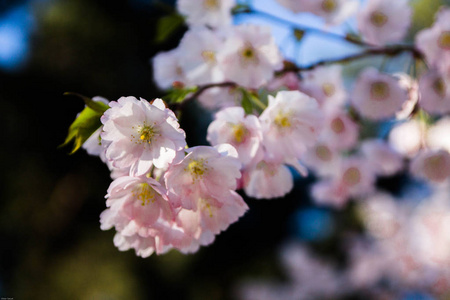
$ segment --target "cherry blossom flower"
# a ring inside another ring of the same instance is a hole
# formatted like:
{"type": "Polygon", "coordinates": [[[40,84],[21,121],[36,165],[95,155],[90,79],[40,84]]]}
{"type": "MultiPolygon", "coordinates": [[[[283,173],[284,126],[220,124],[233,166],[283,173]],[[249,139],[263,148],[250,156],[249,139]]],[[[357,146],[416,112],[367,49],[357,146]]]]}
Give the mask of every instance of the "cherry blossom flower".
{"type": "Polygon", "coordinates": [[[220,144],[215,147],[201,146],[190,148],[186,150],[187,154],[182,161],[177,164],[172,165],[164,175],[170,201],[173,206],[196,211],[198,207],[200,199],[213,199],[217,205],[227,202],[230,191],[235,190],[237,186],[237,179],[241,177],[240,170],[241,164],[237,158],[237,153],[235,148],[228,144],[220,144]]]}
{"type": "Polygon", "coordinates": [[[318,104],[316,100],[298,91],[282,91],[277,93],[276,97],[269,96],[269,104],[260,117],[263,133],[263,144],[266,150],[268,159],[278,161],[286,161],[287,158],[292,159],[300,159],[307,149],[315,144],[321,125],[321,112],[318,108],[318,104]]]}
{"type": "Polygon", "coordinates": [[[374,192],[375,177],[375,173],[370,164],[362,157],[361,157],[355,155],[347,157],[341,159],[339,165],[330,176],[314,184],[311,191],[313,199],[319,204],[332,206],[336,208],[341,208],[347,203],[350,198],[357,198],[367,196],[374,192]]]}
{"type": "Polygon", "coordinates": [[[386,44],[400,41],[404,38],[411,23],[412,10],[408,0],[398,0],[394,1],[384,0],[368,0],[366,6],[359,11],[357,16],[358,28],[364,39],[369,43],[374,45],[381,46],[386,44]]]}
{"type": "Polygon", "coordinates": [[[173,86],[173,82],[181,82],[185,84],[190,84],[187,79],[183,70],[181,66],[180,61],[182,54],[178,48],[174,49],[166,52],[161,52],[154,56],[152,60],[152,64],[154,73],[154,79],[158,87],[162,89],[167,89],[173,86]]]}
{"type": "Polygon", "coordinates": [[[421,31],[416,36],[415,43],[418,49],[425,54],[425,56],[430,65],[440,70],[441,74],[448,77],[450,74],[450,8],[443,8],[437,13],[436,20],[432,27],[421,31]]]}
{"type": "Polygon", "coordinates": [[[446,84],[445,79],[438,71],[434,70],[430,70],[424,75],[420,77],[419,83],[420,99],[419,103],[421,108],[430,114],[439,115],[445,114],[450,112],[450,90],[446,84]]]}
{"type": "Polygon", "coordinates": [[[301,90],[318,101],[322,109],[327,112],[342,108],[346,104],[347,94],[343,85],[341,72],[343,68],[339,65],[332,65],[330,66],[325,66],[316,68],[312,71],[304,72],[301,84],[301,90]]]}
{"type": "Polygon", "coordinates": [[[448,134],[450,131],[450,117],[444,117],[439,119],[436,123],[429,127],[426,133],[426,144],[427,148],[434,150],[441,150],[439,149],[445,150],[450,153],[450,135],[448,134]]]}
{"type": "Polygon", "coordinates": [[[131,167],[131,172],[140,175],[147,173],[153,165],[158,168],[166,168],[175,159],[177,152],[183,150],[186,144],[184,131],[180,129],[175,115],[166,107],[161,99],[154,100],[152,104],[143,99],[138,100],[133,97],[123,97],[118,100],[110,102],[110,108],[104,114],[101,119],[103,126],[102,139],[105,143],[106,148],[106,158],[111,161],[113,166],[119,168],[131,167]]]}
{"type": "Polygon", "coordinates": [[[389,132],[388,142],[394,150],[406,157],[414,157],[418,152],[425,144],[426,127],[424,123],[414,119],[412,119],[398,124],[389,132]]]}
{"type": "Polygon", "coordinates": [[[291,191],[294,185],[293,177],[287,166],[282,163],[275,163],[262,160],[260,162],[244,170],[243,175],[243,185],[245,193],[249,196],[258,199],[270,199],[284,196],[291,191]]]}
{"type": "Polygon", "coordinates": [[[198,25],[206,25],[210,26],[214,28],[227,26],[231,24],[231,10],[235,4],[235,0],[177,0],[177,9],[181,14],[186,16],[186,20],[187,24],[191,26],[198,25]]]}
{"type": "Polygon", "coordinates": [[[223,69],[225,80],[234,81],[245,87],[252,88],[258,88],[262,85],[270,81],[274,77],[274,72],[282,68],[282,57],[271,33],[270,28],[251,24],[235,26],[229,33],[222,50],[218,54],[218,60],[223,69]]]}
{"type": "MultiPolygon", "coordinates": [[[[116,237],[122,242],[118,243],[125,249],[125,244],[131,244],[136,243],[143,244],[137,247],[142,250],[144,255],[153,253],[149,248],[154,248],[157,252],[161,251],[165,246],[170,245],[170,241],[165,245],[156,245],[154,239],[157,238],[163,241],[164,223],[171,225],[175,218],[166,196],[166,190],[158,182],[151,178],[144,176],[139,177],[123,176],[113,181],[108,190],[107,199],[106,204],[108,208],[100,214],[101,230],[107,230],[113,227],[119,232],[121,237],[116,237]],[[144,241],[139,237],[150,238],[144,241]],[[143,247],[148,250],[144,252],[143,247]]],[[[131,248],[137,248],[130,245],[131,248]]]]}
{"type": "Polygon", "coordinates": [[[447,151],[441,150],[422,150],[411,162],[410,166],[410,170],[412,174],[418,177],[437,183],[441,183],[447,180],[450,176],[450,155],[447,151]]]}
{"type": "Polygon", "coordinates": [[[183,228],[184,233],[188,236],[190,243],[183,247],[178,249],[185,253],[193,252],[197,250],[199,246],[204,246],[213,243],[215,235],[227,229],[229,225],[237,221],[248,209],[247,204],[243,201],[242,197],[235,192],[231,190],[222,195],[220,203],[216,198],[206,196],[197,199],[196,210],[181,209],[177,216],[177,223],[180,228],[183,228]]]}
{"type": "Polygon", "coordinates": [[[232,106],[235,106],[241,103],[242,96],[242,92],[237,89],[233,87],[214,87],[209,89],[208,89],[199,96],[198,99],[199,103],[205,108],[209,110],[216,110],[232,106]]]}
{"type": "Polygon", "coordinates": [[[351,119],[346,112],[342,111],[335,111],[335,112],[328,114],[325,119],[324,125],[319,137],[320,140],[325,142],[331,147],[336,150],[346,150],[350,149],[355,146],[358,141],[359,133],[359,128],[358,124],[351,119]]]}
{"type": "Polygon", "coordinates": [[[419,100],[419,87],[418,83],[416,79],[411,77],[405,73],[396,73],[392,75],[398,79],[398,82],[401,87],[407,91],[408,96],[407,101],[403,103],[402,108],[397,112],[395,116],[397,120],[403,120],[409,118],[416,107],[417,103],[419,100]]]}
{"type": "Polygon", "coordinates": [[[209,83],[214,83],[223,81],[223,73],[217,60],[217,53],[222,47],[223,41],[218,34],[206,28],[197,28],[192,28],[187,32],[186,32],[181,41],[178,50],[184,54],[179,57],[179,64],[188,82],[195,85],[199,85],[209,83]]]}
{"type": "Polygon", "coordinates": [[[314,146],[307,151],[302,161],[307,167],[311,169],[317,174],[321,176],[328,176],[332,174],[337,167],[341,156],[334,147],[328,145],[327,141],[318,141],[314,146]]]}
{"type": "Polygon", "coordinates": [[[404,165],[403,156],[392,148],[388,143],[380,139],[369,139],[364,141],[361,145],[361,151],[371,165],[371,167],[377,175],[384,176],[389,176],[393,175],[398,172],[402,169],[404,165]]]}
{"type": "Polygon", "coordinates": [[[208,130],[207,139],[213,146],[218,144],[227,143],[235,147],[237,151],[239,159],[244,166],[261,156],[257,154],[262,152],[261,144],[262,140],[262,135],[261,126],[258,118],[253,115],[245,115],[244,109],[241,107],[229,107],[218,112],[215,116],[215,120],[209,125],[208,130]]]}
{"type": "Polygon", "coordinates": [[[354,87],[351,99],[353,105],[361,115],[369,119],[378,120],[386,119],[392,117],[401,109],[403,105],[408,99],[408,92],[398,84],[398,80],[388,74],[384,74],[373,68],[367,68],[359,74],[354,87]]]}
{"type": "Polygon", "coordinates": [[[343,22],[354,14],[355,14],[358,8],[359,2],[354,0],[309,0],[308,11],[320,17],[324,18],[325,22],[330,25],[338,25],[343,22]]]}

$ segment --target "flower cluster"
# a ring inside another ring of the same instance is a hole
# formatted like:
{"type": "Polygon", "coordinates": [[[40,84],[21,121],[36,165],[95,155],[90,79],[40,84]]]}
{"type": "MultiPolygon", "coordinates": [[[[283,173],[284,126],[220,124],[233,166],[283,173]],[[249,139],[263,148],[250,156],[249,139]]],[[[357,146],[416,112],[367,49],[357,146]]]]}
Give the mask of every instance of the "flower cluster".
{"type": "Polygon", "coordinates": [[[133,97],[124,97],[109,103],[110,108],[106,110],[101,119],[100,145],[85,143],[88,152],[100,154],[111,170],[113,179],[106,196],[107,209],[100,215],[101,229],[106,230],[114,227],[117,232],[113,242],[121,250],[134,249],[139,256],[146,257],[153,253],[164,253],[174,247],[184,253],[196,251],[200,245],[210,244],[215,236],[244,214],[248,207],[240,196],[235,192],[240,175],[240,163],[235,149],[230,144],[220,144],[215,147],[201,146],[186,148],[185,133],[179,126],[178,121],[173,112],[167,108],[161,99],[156,99],[151,103],[143,99],[139,100],[133,97]]]}
{"type": "MultiPolygon", "coordinates": [[[[269,28],[253,24],[232,25],[232,11],[240,13],[234,0],[178,0],[177,9],[185,18],[188,29],[175,49],[157,54],[152,60],[155,82],[162,89],[184,95],[167,106],[160,98],[150,102],[132,97],[124,97],[111,102],[101,118],[102,127],[83,144],[89,153],[99,155],[111,170],[112,182],[107,193],[106,209],[101,215],[101,229],[116,229],[115,244],[120,250],[134,249],[138,255],[144,257],[174,248],[184,253],[196,251],[200,246],[212,243],[215,237],[244,214],[248,207],[236,190],[241,189],[249,198],[270,199],[286,196],[293,188],[295,172],[305,177],[312,172],[311,197],[314,203],[339,211],[347,209],[350,200],[358,203],[360,217],[369,235],[352,240],[348,253],[349,269],[345,272],[339,272],[314,258],[303,246],[294,245],[283,252],[283,259],[294,283],[289,286],[268,285],[244,288],[241,296],[245,299],[296,299],[327,298],[367,288],[373,293],[385,277],[395,283],[398,289],[413,285],[435,294],[450,292],[450,275],[444,267],[450,264],[448,236],[449,210],[444,202],[450,181],[450,83],[450,8],[441,8],[431,28],[419,30],[412,45],[399,44],[406,36],[411,22],[412,8],[407,0],[369,0],[360,5],[354,0],[276,0],[279,4],[295,13],[312,13],[323,19],[327,29],[352,17],[356,19],[358,39],[350,35],[340,37],[361,47],[361,53],[339,59],[321,61],[306,67],[284,59],[269,28]],[[185,133],[180,127],[176,114],[190,100],[197,100],[210,111],[213,118],[207,129],[207,141],[212,145],[187,148],[185,133]],[[390,178],[402,173],[406,182],[421,183],[429,189],[430,195],[415,209],[380,190],[380,179],[390,178]],[[343,76],[345,64],[374,55],[384,55],[385,62],[381,68],[372,61],[343,76]],[[394,64],[392,58],[404,53],[409,66],[394,64]]],[[[241,11],[255,13],[249,6],[241,11]]],[[[308,30],[295,27],[297,34],[308,30]]]]}

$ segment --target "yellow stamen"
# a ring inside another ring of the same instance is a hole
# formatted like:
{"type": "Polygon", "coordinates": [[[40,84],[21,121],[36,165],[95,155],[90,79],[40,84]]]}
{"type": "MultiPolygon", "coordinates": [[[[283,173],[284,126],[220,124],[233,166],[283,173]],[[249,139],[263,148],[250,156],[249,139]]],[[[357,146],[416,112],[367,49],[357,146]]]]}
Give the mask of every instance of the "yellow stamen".
{"type": "Polygon", "coordinates": [[[443,31],[439,37],[438,42],[439,47],[449,50],[450,50],[450,31],[444,31],[444,33],[443,31]]]}
{"type": "Polygon", "coordinates": [[[191,160],[185,170],[189,172],[191,172],[190,173],[194,180],[200,178],[198,177],[202,177],[207,170],[206,165],[205,167],[204,160],[202,159],[198,160],[191,160]]]}
{"type": "Polygon", "coordinates": [[[333,84],[329,83],[324,83],[322,86],[323,93],[328,97],[330,97],[334,95],[335,93],[335,86],[333,84]]]}
{"type": "Polygon", "coordinates": [[[288,114],[283,113],[280,111],[274,120],[275,125],[276,125],[280,128],[288,128],[292,126],[291,121],[288,114]]]}
{"type": "Polygon", "coordinates": [[[370,89],[370,92],[373,100],[385,100],[389,95],[389,87],[386,82],[378,81],[377,82],[373,82],[370,89]]]}
{"type": "Polygon", "coordinates": [[[341,133],[345,131],[345,125],[341,118],[337,117],[331,122],[331,129],[336,133],[341,133]]]}
{"type": "Polygon", "coordinates": [[[156,194],[153,188],[147,183],[139,183],[133,192],[133,196],[136,197],[137,200],[141,201],[141,205],[144,206],[148,204],[156,202],[155,201],[155,196],[156,194]]]}
{"type": "Polygon", "coordinates": [[[330,149],[326,146],[324,145],[320,145],[316,147],[316,156],[322,160],[325,161],[330,161],[332,156],[330,149]]]}
{"type": "Polygon", "coordinates": [[[379,11],[375,11],[370,15],[370,19],[371,23],[377,27],[381,27],[388,21],[388,17],[383,13],[379,11]]]}
{"type": "Polygon", "coordinates": [[[204,0],[204,6],[208,9],[218,9],[220,6],[220,0],[204,0]]]}
{"type": "Polygon", "coordinates": [[[322,7],[325,12],[333,12],[337,8],[337,4],[335,0],[324,0],[322,3],[322,7]]]}
{"type": "Polygon", "coordinates": [[[233,132],[236,143],[242,143],[246,138],[248,134],[248,131],[246,127],[242,124],[235,124],[237,125],[233,125],[233,132]]]}
{"type": "Polygon", "coordinates": [[[361,179],[361,174],[358,168],[354,167],[350,167],[344,172],[343,176],[343,180],[347,185],[352,186],[353,186],[359,183],[361,179]]]}

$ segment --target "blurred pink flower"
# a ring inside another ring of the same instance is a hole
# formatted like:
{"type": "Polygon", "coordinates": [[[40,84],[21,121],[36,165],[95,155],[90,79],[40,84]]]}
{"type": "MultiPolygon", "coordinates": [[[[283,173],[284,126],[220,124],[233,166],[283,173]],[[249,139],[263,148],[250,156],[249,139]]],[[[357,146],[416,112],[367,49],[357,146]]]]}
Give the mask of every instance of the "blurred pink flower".
{"type": "Polygon", "coordinates": [[[369,0],[363,8],[357,13],[358,28],[364,40],[373,45],[380,46],[401,41],[405,36],[409,27],[411,22],[412,11],[408,0],[397,0],[393,1],[387,0],[369,0]]]}
{"type": "Polygon", "coordinates": [[[235,0],[177,0],[177,8],[180,13],[186,17],[187,24],[191,26],[206,25],[214,28],[227,26],[231,25],[232,18],[231,11],[235,4],[235,0]]]}
{"type": "Polygon", "coordinates": [[[360,73],[355,83],[351,99],[352,104],[361,115],[369,119],[376,120],[380,120],[394,117],[395,113],[399,111],[408,99],[408,94],[407,90],[401,87],[397,79],[387,74],[381,73],[374,68],[367,68],[360,73]]]}

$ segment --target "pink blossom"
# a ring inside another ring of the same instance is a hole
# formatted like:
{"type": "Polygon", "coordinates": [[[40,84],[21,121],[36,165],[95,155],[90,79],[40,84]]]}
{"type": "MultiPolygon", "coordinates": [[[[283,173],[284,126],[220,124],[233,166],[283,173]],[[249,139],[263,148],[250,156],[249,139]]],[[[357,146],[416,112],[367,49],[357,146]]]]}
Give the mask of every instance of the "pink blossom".
{"type": "Polygon", "coordinates": [[[260,117],[263,133],[263,144],[266,150],[268,159],[278,161],[285,161],[287,158],[292,159],[300,159],[307,149],[315,144],[321,124],[321,112],[318,108],[318,104],[316,100],[298,91],[282,91],[277,93],[276,97],[269,96],[269,104],[260,117]]]}
{"type": "Polygon", "coordinates": [[[341,108],[346,104],[347,94],[343,85],[342,77],[341,73],[343,68],[339,65],[330,65],[332,66],[327,66],[315,68],[313,71],[305,72],[301,84],[301,90],[318,101],[322,109],[327,112],[341,108]]]}
{"type": "Polygon", "coordinates": [[[262,160],[255,165],[249,167],[244,170],[243,181],[244,190],[247,195],[259,199],[270,199],[284,196],[292,190],[294,184],[292,175],[289,169],[283,163],[274,163],[262,160]]]}
{"type": "Polygon", "coordinates": [[[449,136],[450,128],[450,117],[444,117],[439,119],[436,123],[429,127],[426,133],[426,147],[433,150],[437,150],[441,149],[445,150],[450,153],[450,134],[449,136]]]}
{"type": "Polygon", "coordinates": [[[315,203],[321,205],[330,206],[339,209],[343,208],[349,200],[349,192],[342,183],[337,180],[328,178],[329,179],[323,179],[316,182],[312,185],[311,191],[311,195],[315,203]]]}
{"type": "Polygon", "coordinates": [[[275,91],[286,90],[297,90],[299,89],[300,81],[298,74],[297,74],[293,72],[288,72],[283,74],[272,79],[266,86],[267,90],[275,92],[275,91]]]}
{"type": "Polygon", "coordinates": [[[296,13],[303,12],[309,12],[321,17],[324,18],[325,22],[330,25],[337,25],[341,23],[355,13],[358,7],[358,2],[353,0],[277,0],[280,4],[292,11],[296,13]]]}
{"type": "Polygon", "coordinates": [[[399,80],[397,81],[401,87],[407,91],[408,97],[407,101],[403,103],[402,108],[397,112],[395,116],[397,120],[403,120],[408,118],[414,110],[419,100],[419,88],[418,83],[416,79],[411,77],[405,73],[396,73],[392,75],[399,80]]]}
{"type": "Polygon", "coordinates": [[[178,248],[181,252],[187,253],[196,251],[199,246],[205,246],[213,242],[215,235],[227,229],[229,225],[237,221],[248,209],[247,204],[243,201],[242,197],[233,191],[230,190],[221,195],[220,201],[213,197],[207,195],[196,199],[196,210],[181,209],[177,216],[177,223],[179,227],[183,229],[190,242],[183,247],[178,248]]]}
{"type": "Polygon", "coordinates": [[[227,143],[235,147],[237,151],[239,159],[243,165],[247,165],[259,155],[257,154],[262,152],[261,144],[262,136],[261,126],[258,118],[253,115],[246,115],[242,107],[229,107],[218,112],[215,116],[215,120],[209,125],[208,129],[207,140],[213,145],[227,143]]]}
{"type": "Polygon", "coordinates": [[[245,87],[252,88],[258,88],[262,85],[270,81],[274,76],[274,72],[282,68],[282,57],[271,33],[270,28],[251,24],[235,26],[230,31],[222,50],[218,55],[218,60],[223,69],[225,80],[234,81],[245,87]]]}
{"type": "Polygon", "coordinates": [[[226,26],[231,25],[231,10],[235,4],[235,0],[177,0],[177,8],[180,13],[186,17],[186,21],[190,26],[199,25],[205,25],[213,27],[213,28],[226,26]]]}
{"type": "Polygon", "coordinates": [[[445,76],[450,75],[450,8],[443,8],[437,13],[436,20],[432,27],[419,32],[416,36],[415,44],[420,51],[424,53],[427,60],[431,66],[436,68],[445,76]]]}
{"type": "Polygon", "coordinates": [[[350,117],[346,112],[342,111],[334,111],[326,116],[323,129],[320,134],[319,139],[327,143],[331,147],[336,150],[346,150],[350,149],[355,146],[358,141],[359,133],[359,127],[357,123],[353,120],[350,117]]]}
{"type": "Polygon", "coordinates": [[[199,96],[198,99],[199,103],[205,108],[209,110],[215,110],[232,106],[235,106],[241,103],[242,92],[235,88],[231,87],[215,87],[208,89],[199,96]]]}
{"type": "Polygon", "coordinates": [[[302,161],[306,166],[321,176],[328,176],[334,173],[339,163],[341,157],[337,150],[333,147],[328,144],[326,140],[320,140],[311,148],[307,151],[302,161]]]}
{"type": "Polygon", "coordinates": [[[174,82],[181,82],[185,84],[190,84],[187,79],[185,74],[181,66],[180,61],[182,54],[178,47],[170,51],[165,52],[161,52],[154,56],[152,60],[152,64],[154,72],[154,79],[159,88],[164,89],[171,88],[174,82]]]}
{"type": "Polygon", "coordinates": [[[400,111],[403,105],[408,98],[408,94],[406,90],[400,86],[397,79],[387,74],[379,73],[375,68],[367,68],[361,73],[359,75],[355,83],[351,99],[353,105],[361,115],[367,118],[375,120],[387,119],[394,116],[396,112],[400,111]]]}
{"type": "Polygon", "coordinates": [[[403,156],[392,148],[388,143],[380,139],[370,139],[364,141],[361,145],[361,150],[363,154],[371,165],[371,167],[377,175],[384,176],[389,176],[393,175],[398,172],[402,169],[404,165],[403,156]]]}
{"type": "Polygon", "coordinates": [[[369,43],[374,45],[381,46],[390,43],[398,42],[404,38],[411,23],[412,10],[409,4],[408,0],[398,0],[394,1],[384,0],[369,0],[364,8],[360,10],[357,16],[358,28],[364,39],[369,43]]]}
{"type": "Polygon", "coordinates": [[[420,78],[419,83],[420,99],[419,103],[421,108],[430,114],[439,115],[445,114],[450,112],[450,90],[445,81],[445,79],[438,71],[434,70],[430,70],[420,78]]]}
{"type": "Polygon", "coordinates": [[[164,175],[170,201],[173,206],[196,211],[198,208],[199,199],[212,199],[217,203],[224,203],[229,199],[228,194],[237,187],[237,179],[241,177],[240,169],[241,164],[237,158],[237,152],[230,144],[220,144],[215,147],[199,146],[187,149],[187,154],[182,161],[177,164],[172,165],[164,175]]]}
{"type": "Polygon", "coordinates": [[[425,141],[425,137],[426,131],[425,124],[416,120],[412,119],[405,122],[398,124],[390,131],[388,141],[392,148],[396,151],[404,156],[409,157],[415,156],[418,151],[424,146],[425,141]]]}
{"type": "Polygon", "coordinates": [[[183,150],[186,144],[184,131],[180,129],[175,115],[169,110],[165,106],[161,99],[154,100],[152,104],[143,99],[139,100],[133,97],[123,97],[116,101],[110,102],[110,108],[104,114],[101,119],[103,126],[103,132],[101,136],[106,145],[106,158],[111,161],[113,166],[119,168],[131,167],[131,172],[140,175],[147,173],[153,165],[158,168],[166,168],[175,159],[177,152],[183,150]]]}
{"type": "Polygon", "coordinates": [[[411,173],[416,176],[436,183],[441,183],[447,180],[450,176],[450,155],[447,151],[441,150],[422,150],[411,162],[410,169],[411,173]]]}
{"type": "MultiPolygon", "coordinates": [[[[166,191],[158,182],[151,178],[145,176],[139,177],[124,176],[117,179],[112,182],[108,190],[107,199],[106,204],[108,208],[100,215],[101,230],[107,230],[113,227],[124,237],[132,237],[136,235],[143,238],[149,238],[151,239],[141,243],[155,245],[151,240],[157,237],[163,240],[164,226],[164,222],[170,225],[173,221],[175,217],[167,199],[165,195],[166,191]]],[[[162,250],[158,246],[156,250],[162,250]]],[[[132,238],[135,242],[137,238],[132,238]]]]}
{"type": "Polygon", "coordinates": [[[355,14],[358,8],[359,2],[354,0],[309,0],[308,11],[314,14],[323,18],[327,24],[332,25],[338,25],[340,24],[350,17],[355,14]]]}
{"type": "Polygon", "coordinates": [[[183,36],[178,49],[182,54],[179,59],[179,64],[189,83],[194,85],[198,85],[223,81],[223,73],[217,59],[217,52],[222,48],[223,41],[218,34],[206,28],[197,28],[192,28],[183,36]]]}

